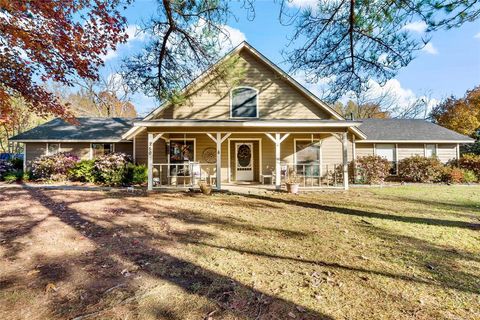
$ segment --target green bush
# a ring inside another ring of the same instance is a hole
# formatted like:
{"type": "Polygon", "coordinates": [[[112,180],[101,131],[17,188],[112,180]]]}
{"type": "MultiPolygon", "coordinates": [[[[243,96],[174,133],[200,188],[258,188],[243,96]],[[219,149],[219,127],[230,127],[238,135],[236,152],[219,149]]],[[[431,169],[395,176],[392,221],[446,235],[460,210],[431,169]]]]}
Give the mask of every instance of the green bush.
{"type": "Polygon", "coordinates": [[[74,181],[87,182],[93,183],[97,180],[96,176],[97,174],[95,170],[95,161],[93,160],[82,160],[75,164],[75,165],[69,172],[69,178],[74,181]]]}
{"type": "Polygon", "coordinates": [[[23,159],[19,158],[12,158],[9,160],[13,167],[17,170],[23,170],[23,159]]]}
{"type": "Polygon", "coordinates": [[[19,181],[21,181],[23,177],[23,171],[21,170],[15,170],[9,172],[3,176],[3,180],[8,183],[13,183],[19,181]]]}
{"type": "Polygon", "coordinates": [[[433,182],[437,182],[441,181],[444,176],[445,170],[443,164],[435,157],[425,157],[416,155],[411,157],[401,160],[398,165],[399,169],[399,176],[406,181],[428,183],[433,182]]]}
{"type": "Polygon", "coordinates": [[[478,181],[477,175],[476,175],[474,171],[470,170],[464,170],[463,178],[463,182],[468,183],[473,183],[478,181]]]}
{"type": "Polygon", "coordinates": [[[356,180],[363,182],[361,183],[376,184],[383,183],[386,177],[388,177],[391,166],[390,162],[386,159],[379,156],[372,155],[370,156],[358,157],[356,161],[356,180]]]}
{"type": "Polygon", "coordinates": [[[124,182],[128,184],[142,184],[146,182],[147,182],[147,167],[143,165],[136,165],[132,163],[128,163],[126,170],[126,172],[124,182]]]}

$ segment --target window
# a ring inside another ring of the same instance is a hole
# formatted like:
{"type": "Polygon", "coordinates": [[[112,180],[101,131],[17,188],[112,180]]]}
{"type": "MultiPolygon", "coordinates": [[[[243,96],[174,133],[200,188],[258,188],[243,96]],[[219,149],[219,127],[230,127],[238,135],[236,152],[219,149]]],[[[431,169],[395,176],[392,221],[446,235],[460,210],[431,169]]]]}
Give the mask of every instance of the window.
{"type": "Polygon", "coordinates": [[[386,159],[390,162],[391,166],[390,173],[392,175],[396,174],[396,155],[395,144],[377,144],[375,145],[376,155],[382,157],[386,159]]]}
{"type": "Polygon", "coordinates": [[[239,87],[231,90],[231,118],[254,118],[258,117],[258,110],[257,105],[258,101],[257,97],[259,92],[256,89],[247,87],[239,87]]]}
{"type": "Polygon", "coordinates": [[[112,153],[114,152],[113,147],[114,147],[113,144],[105,143],[94,143],[96,144],[92,144],[92,154],[93,158],[97,158],[97,157],[112,153]]]}
{"type": "Polygon", "coordinates": [[[60,144],[58,143],[48,143],[47,146],[47,155],[53,155],[60,152],[60,144]]]}
{"type": "MultiPolygon", "coordinates": [[[[194,146],[195,148],[194,140],[170,140],[170,156],[169,158],[170,164],[182,164],[195,161],[195,153],[194,146]]],[[[170,175],[175,176],[189,176],[189,166],[184,166],[174,165],[170,167],[170,175]]]]}
{"type": "Polygon", "coordinates": [[[436,145],[434,144],[425,144],[425,157],[435,157],[437,154],[436,145]]]}
{"type": "Polygon", "coordinates": [[[320,168],[320,148],[321,146],[319,141],[313,142],[311,140],[307,141],[301,141],[295,140],[295,150],[296,168],[297,174],[308,176],[319,176],[320,168]]]}

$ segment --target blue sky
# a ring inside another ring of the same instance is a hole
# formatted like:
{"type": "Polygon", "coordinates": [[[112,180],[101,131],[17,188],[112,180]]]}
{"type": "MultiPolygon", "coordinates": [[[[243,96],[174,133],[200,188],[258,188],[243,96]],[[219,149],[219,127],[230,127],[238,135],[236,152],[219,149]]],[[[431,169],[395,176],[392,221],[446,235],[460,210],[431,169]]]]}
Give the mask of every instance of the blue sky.
{"type": "MultiPolygon", "coordinates": [[[[437,32],[432,35],[431,41],[425,49],[417,53],[417,58],[405,68],[400,71],[397,77],[387,83],[387,89],[373,87],[376,92],[388,90],[398,96],[398,104],[407,103],[415,98],[427,95],[432,99],[432,104],[450,95],[462,96],[466,90],[480,84],[480,20],[472,23],[466,23],[460,28],[437,32]]],[[[282,61],[281,51],[288,43],[288,37],[291,33],[291,27],[281,26],[278,21],[279,6],[268,0],[256,0],[255,20],[249,22],[246,12],[238,7],[234,8],[237,18],[229,20],[227,29],[230,33],[234,43],[245,39],[266,56],[285,70],[289,67],[282,61]]],[[[121,59],[139,50],[145,43],[143,37],[135,33],[135,25],[141,25],[142,19],[146,19],[156,11],[156,0],[136,0],[133,5],[126,11],[129,27],[130,40],[125,44],[119,46],[116,52],[109,52],[105,58],[105,66],[102,71],[103,76],[107,76],[115,72],[119,68],[121,59]]],[[[136,94],[132,99],[139,113],[144,115],[157,105],[155,101],[140,94],[136,94]]],[[[423,26],[419,24],[413,24],[409,26],[412,33],[422,35],[423,26]]],[[[293,0],[292,6],[301,7],[317,0],[293,0]]],[[[319,85],[305,84],[314,93],[319,92],[319,85]]],[[[301,77],[296,79],[302,82],[301,77]]]]}

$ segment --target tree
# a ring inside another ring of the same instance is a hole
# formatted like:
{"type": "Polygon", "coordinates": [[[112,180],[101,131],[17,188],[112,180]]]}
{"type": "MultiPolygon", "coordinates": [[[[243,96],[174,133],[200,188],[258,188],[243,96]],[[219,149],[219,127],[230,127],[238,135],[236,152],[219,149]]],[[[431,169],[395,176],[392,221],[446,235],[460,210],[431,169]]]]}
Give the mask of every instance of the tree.
{"type": "Polygon", "coordinates": [[[480,2],[476,0],[415,0],[393,1],[353,0],[337,0],[333,1],[319,0],[314,8],[309,8],[294,12],[285,4],[290,0],[282,0],[281,19],[284,24],[293,24],[295,30],[291,39],[290,48],[284,51],[285,59],[290,63],[292,72],[304,72],[309,82],[316,83],[320,80],[328,79],[330,90],[324,98],[328,101],[333,102],[350,91],[357,93],[364,91],[372,79],[382,85],[395,76],[399,69],[408,65],[414,58],[414,54],[428,43],[431,33],[440,29],[457,27],[468,21],[473,21],[480,16],[480,2]],[[405,27],[409,22],[416,22],[425,25],[426,36],[420,38],[409,32],[405,27]]]}
{"type": "Polygon", "coordinates": [[[453,96],[446,99],[432,109],[430,116],[434,122],[445,127],[465,135],[477,138],[480,127],[480,86],[474,87],[474,89],[467,91],[464,97],[458,99],[453,96]]]}
{"type": "Polygon", "coordinates": [[[16,135],[32,128],[40,124],[46,120],[38,116],[35,113],[29,112],[29,108],[24,99],[19,97],[12,97],[10,103],[9,121],[0,122],[0,153],[21,153],[23,149],[23,144],[8,140],[16,135]]]}
{"type": "Polygon", "coordinates": [[[127,3],[131,0],[44,0],[40,1],[12,0],[0,0],[0,122],[5,122],[12,118],[8,115],[14,112],[11,97],[23,97],[28,109],[42,116],[50,114],[70,119],[72,115],[56,96],[46,90],[42,83],[46,81],[52,81],[67,86],[72,86],[74,77],[96,79],[99,66],[103,65],[102,54],[106,54],[108,49],[114,49],[117,43],[125,41],[126,37],[124,31],[126,20],[120,15],[119,6],[123,3],[127,3]]]}
{"type": "Polygon", "coordinates": [[[76,116],[118,117],[125,117],[132,118],[138,116],[135,107],[131,102],[131,92],[118,75],[117,73],[107,78],[102,78],[98,81],[86,80],[75,82],[80,89],[76,93],[63,94],[63,101],[69,104],[71,112],[76,116]]]}
{"type": "Polygon", "coordinates": [[[229,36],[223,27],[229,14],[228,1],[207,0],[203,1],[180,1],[158,0],[157,16],[152,17],[150,21],[146,22],[142,30],[151,40],[143,52],[125,60],[122,76],[134,91],[141,90],[148,96],[156,97],[160,101],[173,98],[187,84],[216,61],[221,50],[221,38],[229,36]]]}

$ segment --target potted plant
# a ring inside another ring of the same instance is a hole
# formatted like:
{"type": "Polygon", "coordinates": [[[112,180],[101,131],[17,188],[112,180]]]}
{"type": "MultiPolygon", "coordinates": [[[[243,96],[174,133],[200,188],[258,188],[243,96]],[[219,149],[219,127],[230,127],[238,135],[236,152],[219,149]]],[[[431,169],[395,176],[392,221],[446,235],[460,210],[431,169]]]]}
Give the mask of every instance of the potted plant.
{"type": "Polygon", "coordinates": [[[286,181],[286,185],[287,191],[288,193],[297,194],[299,193],[299,186],[297,174],[296,170],[295,170],[291,168],[288,171],[288,173],[286,181]]]}
{"type": "Polygon", "coordinates": [[[212,193],[212,189],[211,185],[210,185],[204,181],[200,181],[198,184],[201,191],[204,195],[210,195],[212,193]]]}

